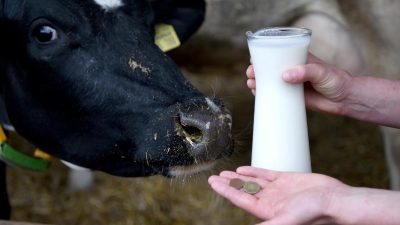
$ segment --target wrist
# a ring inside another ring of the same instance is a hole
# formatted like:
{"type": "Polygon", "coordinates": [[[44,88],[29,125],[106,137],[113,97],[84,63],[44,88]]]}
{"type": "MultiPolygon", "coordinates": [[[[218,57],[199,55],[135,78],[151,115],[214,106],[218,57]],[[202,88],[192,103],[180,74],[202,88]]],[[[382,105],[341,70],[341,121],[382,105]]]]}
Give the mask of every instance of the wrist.
{"type": "Polygon", "coordinates": [[[341,115],[346,116],[360,120],[387,126],[398,127],[400,126],[399,120],[397,119],[400,112],[400,100],[398,97],[400,94],[400,81],[388,80],[380,78],[368,76],[353,76],[351,80],[346,97],[343,101],[341,108],[341,115]]]}
{"type": "Polygon", "coordinates": [[[347,186],[347,188],[335,191],[332,201],[327,213],[330,215],[334,224],[358,225],[393,224],[397,224],[400,220],[400,216],[398,213],[398,208],[400,200],[400,195],[398,192],[385,190],[366,188],[355,187],[347,186]]]}
{"type": "Polygon", "coordinates": [[[363,224],[359,223],[365,215],[364,216],[361,208],[360,210],[360,204],[361,206],[360,200],[364,199],[364,194],[357,188],[345,185],[344,187],[337,188],[332,194],[330,203],[326,209],[326,214],[330,219],[331,223],[336,224],[363,224]]]}
{"type": "Polygon", "coordinates": [[[342,216],[347,214],[341,212],[345,198],[348,196],[349,189],[352,187],[342,183],[338,183],[335,185],[327,186],[323,186],[318,189],[312,189],[313,193],[316,195],[314,199],[318,199],[321,201],[315,201],[312,209],[315,210],[310,212],[307,214],[314,215],[318,215],[312,220],[312,224],[350,224],[341,222],[348,220],[343,220],[342,216]]]}
{"type": "Polygon", "coordinates": [[[377,109],[379,102],[377,98],[374,93],[374,86],[369,87],[370,83],[369,77],[359,76],[355,76],[351,78],[349,91],[343,105],[343,115],[353,118],[365,121],[370,121],[372,120],[371,116],[377,114],[377,109]]]}

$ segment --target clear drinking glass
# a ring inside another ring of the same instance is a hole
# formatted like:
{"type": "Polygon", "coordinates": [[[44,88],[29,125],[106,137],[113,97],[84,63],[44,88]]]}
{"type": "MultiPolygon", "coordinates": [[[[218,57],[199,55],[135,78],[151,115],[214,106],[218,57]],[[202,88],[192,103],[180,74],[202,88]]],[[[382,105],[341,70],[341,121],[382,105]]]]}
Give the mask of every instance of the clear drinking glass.
{"type": "Polygon", "coordinates": [[[289,84],[283,81],[282,76],[283,72],[294,66],[305,64],[307,58],[308,50],[311,38],[311,30],[302,28],[286,27],[273,27],[259,30],[254,33],[250,31],[246,33],[252,62],[256,76],[256,88],[254,121],[252,155],[251,165],[257,167],[281,171],[304,172],[311,172],[311,166],[309,148],[308,134],[303,86],[303,84],[289,84]]]}

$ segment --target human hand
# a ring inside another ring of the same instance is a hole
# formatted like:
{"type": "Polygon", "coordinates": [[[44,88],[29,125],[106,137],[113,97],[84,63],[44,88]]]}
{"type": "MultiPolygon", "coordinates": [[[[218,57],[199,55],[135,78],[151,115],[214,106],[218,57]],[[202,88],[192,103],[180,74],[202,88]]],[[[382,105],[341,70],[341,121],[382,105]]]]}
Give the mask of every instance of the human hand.
{"type": "MultiPolygon", "coordinates": [[[[344,71],[329,65],[325,63],[313,55],[309,53],[307,64],[295,67],[290,69],[283,74],[283,81],[294,84],[299,83],[308,82],[305,86],[305,95],[306,105],[310,108],[314,110],[328,112],[338,114],[342,114],[343,106],[343,101],[348,97],[350,90],[350,85],[352,78],[350,74],[344,71]]],[[[246,72],[248,78],[247,85],[251,90],[253,94],[255,94],[256,86],[256,82],[254,70],[252,65],[250,65],[246,72]]]]}
{"type": "Polygon", "coordinates": [[[278,172],[247,166],[245,167],[239,167],[236,172],[226,171],[221,172],[219,176],[211,176],[208,181],[212,188],[218,193],[229,200],[235,205],[260,218],[267,221],[260,224],[264,225],[281,224],[290,224],[294,225],[301,224],[319,224],[332,222],[333,220],[329,215],[330,200],[331,200],[335,191],[348,186],[333,178],[319,174],[305,173],[298,173],[278,172]],[[238,178],[247,181],[256,181],[261,187],[261,191],[254,195],[251,195],[229,186],[229,181],[234,178],[238,178]]]}

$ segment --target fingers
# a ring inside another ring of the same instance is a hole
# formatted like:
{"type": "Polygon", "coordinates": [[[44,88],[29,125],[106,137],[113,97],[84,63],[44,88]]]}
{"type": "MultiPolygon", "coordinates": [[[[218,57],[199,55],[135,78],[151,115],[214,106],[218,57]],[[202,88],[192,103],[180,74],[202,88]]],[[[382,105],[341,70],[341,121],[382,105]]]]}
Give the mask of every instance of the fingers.
{"type": "Polygon", "coordinates": [[[264,179],[271,182],[277,179],[280,173],[276,171],[268,170],[254,167],[248,166],[245,166],[237,168],[236,172],[239,174],[247,176],[250,176],[258,178],[264,179]]]}
{"type": "Polygon", "coordinates": [[[254,79],[255,77],[254,69],[253,65],[251,65],[247,68],[246,73],[247,77],[250,79],[254,79]]]}
{"type": "Polygon", "coordinates": [[[220,173],[220,176],[228,179],[228,183],[231,179],[236,178],[238,178],[246,182],[249,181],[253,181],[259,184],[262,189],[266,188],[267,184],[270,183],[266,180],[261,178],[251,176],[247,176],[243,175],[230,171],[224,171],[220,173]]]}
{"type": "MultiPolygon", "coordinates": [[[[324,74],[321,72],[325,71],[323,66],[324,62],[320,59],[315,56],[311,53],[309,53],[308,56],[306,65],[311,65],[306,68],[307,69],[302,69],[303,66],[299,66],[289,70],[284,75],[284,80],[286,81],[290,81],[292,80],[297,83],[302,82],[306,81],[305,80],[301,81],[297,77],[303,75],[303,76],[309,73],[313,73],[324,74]],[[316,64],[318,65],[313,65],[316,64]],[[299,75],[294,75],[297,74],[299,75]]],[[[247,68],[246,73],[247,77],[252,80],[255,79],[255,74],[253,65],[251,65],[247,68]]],[[[251,82],[251,86],[248,81],[248,85],[250,89],[255,89],[255,82],[251,82]]]]}
{"type": "Polygon", "coordinates": [[[275,218],[271,220],[265,221],[261,223],[255,225],[273,225],[290,224],[299,224],[297,223],[288,222],[286,218],[282,217],[278,218],[275,218]]]}
{"type": "Polygon", "coordinates": [[[248,78],[247,83],[248,88],[252,90],[256,88],[256,81],[253,79],[249,79],[248,78]]]}
{"type": "Polygon", "coordinates": [[[314,111],[323,112],[329,112],[338,115],[342,114],[342,110],[343,106],[340,102],[330,101],[332,100],[328,99],[321,94],[317,92],[313,89],[307,88],[305,88],[305,93],[306,99],[305,97],[306,104],[308,108],[314,111]]]}
{"type": "Polygon", "coordinates": [[[230,179],[219,176],[211,176],[208,181],[214,191],[231,201],[232,203],[241,208],[251,213],[254,213],[255,209],[255,207],[254,207],[257,202],[257,198],[254,196],[241,191],[229,186],[229,181],[230,179]]]}
{"type": "MultiPolygon", "coordinates": [[[[308,64],[300,66],[295,67],[286,71],[283,75],[283,80],[289,83],[303,83],[307,81],[316,84],[323,82],[329,79],[333,71],[329,69],[329,67],[321,60],[315,56],[311,53],[309,53],[307,62],[308,64]]],[[[256,92],[256,85],[255,74],[253,65],[251,65],[246,69],[246,74],[248,79],[247,84],[248,87],[255,96],[256,92]]]]}
{"type": "Polygon", "coordinates": [[[247,68],[246,72],[247,78],[248,76],[247,85],[249,89],[251,89],[252,94],[255,95],[256,92],[255,91],[256,85],[254,69],[252,65],[251,65],[247,68]]]}

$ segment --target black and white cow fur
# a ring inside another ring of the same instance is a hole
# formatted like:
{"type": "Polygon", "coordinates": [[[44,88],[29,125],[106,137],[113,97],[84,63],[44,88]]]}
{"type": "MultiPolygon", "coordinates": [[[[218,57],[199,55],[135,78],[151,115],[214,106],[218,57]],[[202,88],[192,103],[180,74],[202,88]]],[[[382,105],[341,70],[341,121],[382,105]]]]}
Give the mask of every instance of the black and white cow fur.
{"type": "MultiPolygon", "coordinates": [[[[154,43],[154,25],[157,21],[173,24],[182,40],[186,40],[200,25],[204,14],[204,1],[167,1],[166,8],[161,1],[127,0],[1,0],[0,7],[1,48],[0,53],[0,91],[9,119],[17,132],[38,147],[58,158],[80,166],[119,176],[147,176],[157,174],[173,176],[200,171],[211,167],[217,159],[228,155],[232,152],[231,115],[220,101],[203,95],[186,80],[176,65],[154,43]]],[[[0,190],[3,218],[8,216],[4,178],[4,165],[0,165],[0,190]]]]}

